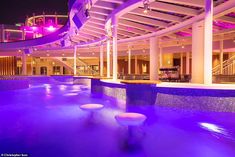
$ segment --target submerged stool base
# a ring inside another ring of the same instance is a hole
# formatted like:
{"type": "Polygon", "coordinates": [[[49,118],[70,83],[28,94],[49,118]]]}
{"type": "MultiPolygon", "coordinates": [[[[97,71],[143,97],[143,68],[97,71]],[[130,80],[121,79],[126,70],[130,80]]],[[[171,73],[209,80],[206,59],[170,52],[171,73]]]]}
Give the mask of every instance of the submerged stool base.
{"type": "Polygon", "coordinates": [[[138,137],[136,133],[136,132],[142,124],[143,124],[147,117],[145,115],[138,113],[128,112],[126,113],[122,113],[115,116],[116,121],[121,125],[127,127],[127,136],[123,141],[121,146],[124,151],[133,152],[135,152],[141,150],[141,140],[138,134],[138,137]]]}
{"type": "Polygon", "coordinates": [[[84,104],[79,106],[80,108],[81,109],[85,111],[91,112],[90,113],[88,119],[88,121],[86,121],[90,124],[93,124],[94,122],[94,118],[95,112],[104,108],[104,105],[100,104],[84,104]]]}

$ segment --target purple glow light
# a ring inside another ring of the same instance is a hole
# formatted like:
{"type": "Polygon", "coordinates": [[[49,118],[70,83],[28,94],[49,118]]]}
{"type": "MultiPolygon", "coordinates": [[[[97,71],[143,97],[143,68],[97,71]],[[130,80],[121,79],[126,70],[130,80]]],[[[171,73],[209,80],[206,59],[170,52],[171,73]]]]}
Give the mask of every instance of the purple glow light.
{"type": "Polygon", "coordinates": [[[233,28],[235,28],[235,24],[230,23],[216,20],[216,21],[213,22],[213,25],[221,27],[224,29],[233,28]]]}
{"type": "Polygon", "coordinates": [[[51,32],[52,32],[56,30],[56,28],[52,26],[50,26],[46,29],[51,32]]]}
{"type": "Polygon", "coordinates": [[[180,36],[187,37],[187,36],[191,36],[191,34],[190,33],[182,32],[177,32],[176,34],[180,36]]]}
{"type": "Polygon", "coordinates": [[[34,31],[38,30],[37,29],[37,27],[34,26],[30,28],[33,30],[34,31]]]}

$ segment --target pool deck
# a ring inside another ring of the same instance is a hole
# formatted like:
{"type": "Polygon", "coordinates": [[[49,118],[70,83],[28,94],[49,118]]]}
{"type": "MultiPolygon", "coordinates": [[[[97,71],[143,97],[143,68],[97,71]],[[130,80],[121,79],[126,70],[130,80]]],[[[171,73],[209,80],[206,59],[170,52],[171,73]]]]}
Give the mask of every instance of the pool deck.
{"type": "Polygon", "coordinates": [[[102,82],[117,84],[156,84],[156,86],[160,87],[177,88],[186,88],[203,89],[222,89],[231,90],[235,90],[235,84],[216,84],[206,85],[202,84],[188,83],[184,83],[166,82],[155,81],[145,80],[121,80],[105,79],[101,79],[102,82]]]}

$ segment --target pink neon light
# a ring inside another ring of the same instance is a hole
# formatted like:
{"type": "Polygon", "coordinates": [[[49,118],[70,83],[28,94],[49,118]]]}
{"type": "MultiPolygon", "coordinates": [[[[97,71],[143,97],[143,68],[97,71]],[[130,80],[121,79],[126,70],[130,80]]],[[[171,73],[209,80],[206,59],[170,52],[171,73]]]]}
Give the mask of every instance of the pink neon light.
{"type": "Polygon", "coordinates": [[[47,30],[52,32],[56,30],[56,28],[52,26],[49,26],[47,29],[47,30]]]}
{"type": "Polygon", "coordinates": [[[34,26],[30,28],[33,30],[34,31],[38,30],[37,29],[37,27],[34,26]]]}

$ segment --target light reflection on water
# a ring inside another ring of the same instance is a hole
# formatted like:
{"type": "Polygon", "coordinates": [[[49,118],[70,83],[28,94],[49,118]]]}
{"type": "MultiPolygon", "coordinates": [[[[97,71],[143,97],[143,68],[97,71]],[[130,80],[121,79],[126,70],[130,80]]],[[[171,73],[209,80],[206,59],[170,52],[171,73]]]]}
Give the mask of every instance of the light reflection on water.
{"type": "Polygon", "coordinates": [[[66,85],[59,85],[59,89],[62,91],[65,91],[67,87],[66,85]]]}
{"type": "Polygon", "coordinates": [[[199,122],[199,126],[204,129],[210,132],[211,132],[212,135],[218,138],[222,137],[227,138],[234,141],[235,139],[235,138],[232,137],[226,129],[221,126],[215,124],[203,122],[199,122]]]}
{"type": "Polygon", "coordinates": [[[67,93],[62,96],[77,96],[79,94],[77,93],[67,93]]]}
{"type": "Polygon", "coordinates": [[[146,123],[142,126],[133,131],[138,135],[143,132],[145,137],[140,142],[144,148],[135,154],[128,152],[123,152],[121,145],[126,136],[126,127],[120,126],[116,121],[114,117],[118,114],[125,111],[126,106],[117,101],[107,98],[92,97],[89,90],[82,90],[81,85],[36,84],[36,86],[32,85],[29,89],[25,90],[11,91],[1,92],[0,97],[0,153],[9,152],[29,152],[32,157],[49,157],[53,156],[60,157],[74,157],[83,156],[91,157],[95,155],[102,157],[131,157],[135,156],[144,157],[189,157],[231,157],[235,156],[235,142],[232,140],[235,136],[235,129],[234,131],[235,122],[229,119],[235,119],[235,114],[217,113],[212,113],[211,117],[205,113],[195,114],[180,112],[176,109],[172,110],[155,106],[133,106],[133,110],[128,106],[128,110],[142,113],[147,116],[146,123]],[[97,123],[87,123],[90,121],[89,113],[80,109],[79,105],[88,103],[99,103],[105,106],[102,110],[95,112],[93,119],[97,123]],[[44,149],[46,148],[54,148],[52,149],[44,149]],[[124,107],[118,107],[123,105],[124,107]]]}
{"type": "Polygon", "coordinates": [[[200,126],[205,129],[209,131],[223,134],[227,134],[225,130],[221,127],[214,124],[202,122],[198,124],[200,125],[200,126]]]}

